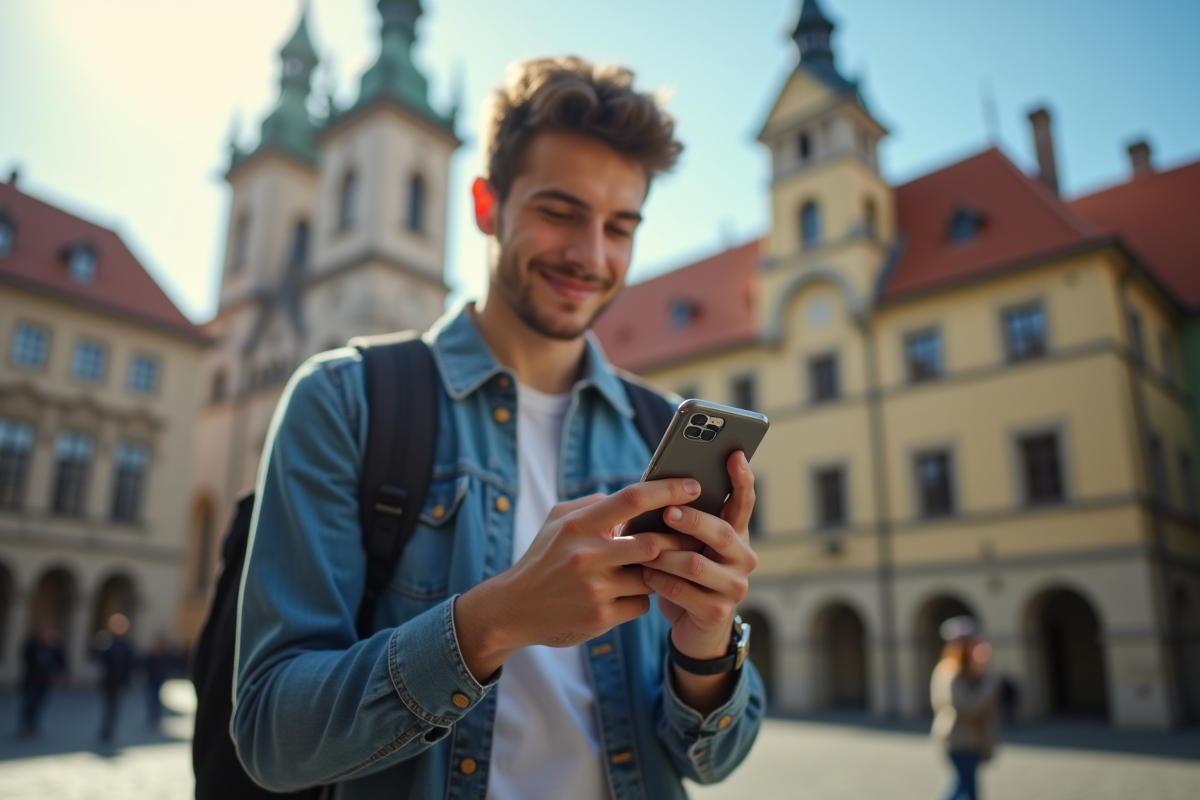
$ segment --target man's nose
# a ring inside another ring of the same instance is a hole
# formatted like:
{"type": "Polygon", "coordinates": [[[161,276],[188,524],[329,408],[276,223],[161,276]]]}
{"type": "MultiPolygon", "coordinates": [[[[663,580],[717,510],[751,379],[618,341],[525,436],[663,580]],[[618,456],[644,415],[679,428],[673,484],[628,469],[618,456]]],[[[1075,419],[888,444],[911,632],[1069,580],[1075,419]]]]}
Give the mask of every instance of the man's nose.
{"type": "Polygon", "coordinates": [[[577,265],[588,274],[596,274],[602,272],[606,259],[606,242],[603,223],[598,221],[580,227],[576,229],[565,254],[566,258],[569,262],[577,265]]]}

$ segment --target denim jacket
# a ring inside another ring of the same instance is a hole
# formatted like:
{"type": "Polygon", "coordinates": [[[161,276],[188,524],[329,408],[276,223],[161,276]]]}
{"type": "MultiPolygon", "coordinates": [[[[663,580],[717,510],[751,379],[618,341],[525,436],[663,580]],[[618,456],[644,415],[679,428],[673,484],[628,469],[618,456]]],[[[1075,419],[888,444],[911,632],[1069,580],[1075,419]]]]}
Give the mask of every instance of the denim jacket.
{"type": "MultiPolygon", "coordinates": [[[[241,760],[254,780],[277,792],[336,781],[338,798],[442,798],[483,800],[486,795],[499,673],[481,685],[466,667],[456,638],[453,609],[456,596],[512,565],[513,504],[518,492],[515,377],[494,359],[465,308],[444,318],[428,333],[441,383],[435,466],[421,518],[375,614],[373,635],[359,641],[354,625],[365,582],[365,555],[359,540],[358,488],[368,429],[363,367],[356,350],[342,348],[313,357],[293,375],[272,421],[258,477],[257,497],[240,598],[232,735],[241,760]]],[[[653,602],[649,613],[585,643],[585,662],[596,695],[599,732],[613,800],[685,798],[681,777],[708,784],[723,779],[743,760],[758,732],[764,708],[762,680],[748,660],[739,672],[730,700],[706,716],[681,702],[667,677],[666,640],[670,627],[653,602]]],[[[585,375],[574,387],[564,428],[558,494],[564,500],[598,492],[610,493],[638,480],[650,454],[637,430],[627,393],[590,337],[585,375]]]]}

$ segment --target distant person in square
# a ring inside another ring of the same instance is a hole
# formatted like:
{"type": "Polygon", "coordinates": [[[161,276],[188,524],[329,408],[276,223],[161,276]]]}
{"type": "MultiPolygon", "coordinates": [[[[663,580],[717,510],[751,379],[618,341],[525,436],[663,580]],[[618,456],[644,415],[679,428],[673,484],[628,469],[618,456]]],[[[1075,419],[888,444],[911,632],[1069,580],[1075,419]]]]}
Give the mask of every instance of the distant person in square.
{"type": "Polygon", "coordinates": [[[41,620],[26,640],[22,652],[22,669],[20,716],[18,735],[24,739],[40,735],[40,719],[51,689],[54,679],[66,671],[65,655],[57,631],[49,621],[41,620]]]}
{"type": "Polygon", "coordinates": [[[93,646],[95,656],[101,666],[101,685],[103,704],[102,721],[98,736],[103,743],[110,743],[114,737],[119,720],[120,702],[124,690],[129,686],[135,665],[135,655],[128,637],[130,624],[126,615],[117,613],[109,617],[105,631],[99,633],[93,646]]]}
{"type": "Polygon", "coordinates": [[[932,734],[945,748],[954,771],[953,785],[946,800],[975,800],[979,797],[977,779],[979,765],[993,756],[996,738],[999,679],[987,671],[992,649],[980,636],[978,626],[972,617],[961,616],[946,620],[940,631],[945,644],[942,656],[933,673],[931,681],[931,697],[935,715],[932,734]]]}
{"type": "Polygon", "coordinates": [[[368,431],[362,356],[352,347],[317,355],[297,370],[281,400],[264,450],[241,596],[232,732],[240,759],[254,780],[275,792],[334,783],[336,798],[478,798],[482,800],[666,800],[686,798],[682,778],[709,784],[726,778],[748,754],[763,719],[764,689],[734,615],[757,561],[746,530],[754,504],[753,475],[741,452],[726,463],[734,489],[719,517],[686,507],[700,488],[684,478],[638,484],[651,454],[636,425],[630,395],[588,329],[623,287],[652,179],[673,166],[682,148],[674,137],[674,122],[653,96],[634,88],[630,71],[561,57],[519,63],[490,103],[485,138],[486,175],[473,184],[475,221],[490,243],[488,295],[447,314],[426,336],[439,376],[439,413],[430,498],[374,615],[373,635],[359,640],[355,616],[363,594],[365,558],[360,542],[358,490],[368,431]],[[661,508],[661,531],[619,538],[619,525],[640,513],[661,508]]]}

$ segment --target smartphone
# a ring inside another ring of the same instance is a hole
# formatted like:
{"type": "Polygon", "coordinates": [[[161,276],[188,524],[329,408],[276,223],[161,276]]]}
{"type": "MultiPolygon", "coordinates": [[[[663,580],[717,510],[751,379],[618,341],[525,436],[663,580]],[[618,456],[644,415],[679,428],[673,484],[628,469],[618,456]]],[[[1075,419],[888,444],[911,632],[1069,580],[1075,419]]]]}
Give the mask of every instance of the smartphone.
{"type": "MultiPolygon", "coordinates": [[[[681,403],[642,477],[642,482],[667,478],[694,478],[701,486],[701,495],[688,505],[709,514],[718,516],[733,489],[727,466],[729,456],[741,449],[749,462],[770,425],[767,417],[759,413],[697,399],[688,399],[681,403]]],[[[663,509],[655,509],[632,518],[622,529],[621,535],[652,531],[664,532],[670,530],[662,518],[663,509]]]]}

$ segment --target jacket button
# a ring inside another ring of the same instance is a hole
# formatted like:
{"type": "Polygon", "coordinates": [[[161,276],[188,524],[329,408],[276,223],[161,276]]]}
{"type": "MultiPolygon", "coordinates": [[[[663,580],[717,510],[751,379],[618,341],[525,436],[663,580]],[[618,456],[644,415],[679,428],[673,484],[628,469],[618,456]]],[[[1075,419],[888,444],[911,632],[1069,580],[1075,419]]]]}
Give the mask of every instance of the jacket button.
{"type": "Polygon", "coordinates": [[[496,423],[503,424],[507,423],[511,418],[511,413],[506,407],[499,407],[494,411],[493,416],[496,423]]]}
{"type": "Polygon", "coordinates": [[[509,512],[511,504],[507,497],[503,496],[498,496],[495,502],[495,506],[496,510],[502,513],[509,512]]]}
{"type": "Polygon", "coordinates": [[[497,380],[497,385],[503,389],[507,389],[511,385],[511,381],[507,375],[501,375],[497,380]]]}
{"type": "Polygon", "coordinates": [[[441,519],[445,514],[445,508],[441,505],[436,505],[432,510],[432,516],[436,519],[441,519]]]}
{"type": "Polygon", "coordinates": [[[718,720],[717,725],[719,729],[725,729],[731,724],[732,720],[731,716],[725,715],[718,720]]]}
{"type": "Polygon", "coordinates": [[[459,693],[452,694],[452,701],[455,706],[461,709],[465,709],[469,706],[470,702],[469,698],[465,694],[459,693]]]}
{"type": "Polygon", "coordinates": [[[470,758],[464,758],[460,763],[460,770],[463,774],[468,776],[474,774],[477,768],[476,762],[470,758]]]}

